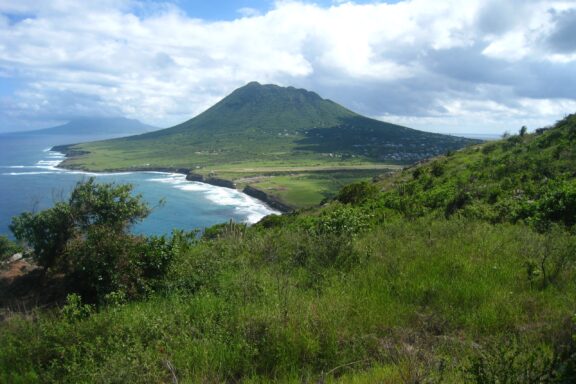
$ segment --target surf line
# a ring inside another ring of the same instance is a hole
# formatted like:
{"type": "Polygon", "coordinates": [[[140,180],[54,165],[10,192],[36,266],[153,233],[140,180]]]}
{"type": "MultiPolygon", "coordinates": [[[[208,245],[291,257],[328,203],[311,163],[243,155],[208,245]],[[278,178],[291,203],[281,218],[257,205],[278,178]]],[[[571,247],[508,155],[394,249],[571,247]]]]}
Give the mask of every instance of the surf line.
{"type": "Polygon", "coordinates": [[[74,153],[68,153],[67,146],[54,147],[48,152],[57,155],[62,156],[60,161],[53,167],[59,170],[71,173],[75,173],[96,176],[106,175],[111,176],[138,173],[160,174],[168,176],[166,179],[152,179],[152,181],[162,181],[166,183],[170,182],[170,176],[178,176],[179,181],[175,187],[182,190],[188,190],[192,191],[203,192],[208,199],[216,204],[226,206],[233,206],[247,214],[247,222],[253,224],[263,217],[272,214],[279,214],[293,211],[293,207],[286,205],[262,191],[247,185],[243,190],[239,190],[234,182],[229,180],[212,177],[207,177],[197,174],[186,168],[160,167],[152,167],[148,166],[142,167],[121,168],[102,172],[96,172],[62,166],[62,162],[68,157],[73,157],[74,153]],[[183,183],[190,186],[195,185],[208,185],[215,187],[232,190],[239,195],[235,196],[226,194],[211,193],[210,189],[203,188],[199,190],[193,187],[185,187],[183,183]],[[258,206],[245,198],[254,199],[264,210],[257,213],[254,208],[258,206]],[[221,197],[220,199],[210,195],[216,195],[221,197]]]}

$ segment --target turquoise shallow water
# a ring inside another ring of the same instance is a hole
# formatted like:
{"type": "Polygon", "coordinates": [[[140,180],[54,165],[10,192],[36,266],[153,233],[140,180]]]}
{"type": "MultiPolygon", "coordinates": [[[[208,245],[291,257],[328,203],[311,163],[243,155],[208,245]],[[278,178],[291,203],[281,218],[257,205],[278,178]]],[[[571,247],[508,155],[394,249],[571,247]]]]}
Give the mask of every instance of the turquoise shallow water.
{"type": "Polygon", "coordinates": [[[104,138],[96,136],[89,138],[85,137],[21,134],[0,134],[0,234],[11,235],[8,226],[13,216],[25,211],[35,211],[48,208],[58,201],[65,200],[77,182],[93,176],[100,182],[130,183],[134,185],[136,193],[140,193],[151,206],[156,207],[147,219],[133,228],[133,232],[147,234],[168,234],[175,228],[187,230],[199,229],[230,220],[252,223],[269,214],[277,213],[261,202],[238,191],[185,180],[183,175],[149,172],[95,174],[57,169],[57,164],[63,159],[63,155],[49,150],[53,146],[104,138]],[[166,203],[158,208],[157,203],[163,198],[166,203]]]}

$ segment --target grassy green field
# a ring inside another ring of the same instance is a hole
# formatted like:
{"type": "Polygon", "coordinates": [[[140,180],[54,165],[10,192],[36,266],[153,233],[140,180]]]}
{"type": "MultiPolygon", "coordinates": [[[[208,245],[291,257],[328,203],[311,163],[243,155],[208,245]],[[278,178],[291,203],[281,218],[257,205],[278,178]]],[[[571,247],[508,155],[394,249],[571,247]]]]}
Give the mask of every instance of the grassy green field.
{"type": "MultiPolygon", "coordinates": [[[[394,164],[385,164],[369,162],[356,159],[345,161],[323,157],[316,158],[308,156],[304,156],[288,162],[280,161],[252,161],[228,163],[217,163],[199,168],[192,168],[193,172],[201,175],[221,178],[235,182],[240,190],[247,185],[260,189],[269,195],[292,207],[301,208],[317,205],[323,200],[334,195],[343,185],[353,182],[369,180],[391,171],[402,169],[402,165],[394,164]]],[[[150,163],[146,163],[134,165],[129,154],[124,153],[115,157],[104,149],[95,149],[95,155],[87,159],[80,157],[67,160],[64,166],[99,171],[107,171],[128,168],[153,168],[164,167],[176,169],[190,167],[189,159],[181,159],[177,162],[162,158],[149,158],[150,163]]]]}
{"type": "Polygon", "coordinates": [[[319,171],[315,172],[297,171],[284,174],[268,176],[258,176],[251,178],[245,178],[237,179],[239,186],[250,185],[263,191],[267,194],[298,208],[305,208],[314,206],[325,200],[333,197],[337,191],[345,185],[354,182],[365,181],[369,181],[376,177],[380,177],[383,173],[395,171],[395,167],[388,168],[380,167],[373,169],[367,167],[355,170],[341,171],[319,171]],[[243,180],[247,180],[246,184],[243,180]]]}
{"type": "Polygon", "coordinates": [[[554,244],[553,258],[559,258],[574,246],[574,238],[567,234],[542,235],[523,225],[493,225],[465,220],[407,220],[391,216],[383,224],[371,228],[346,230],[342,235],[357,234],[345,241],[334,232],[315,235],[289,223],[273,230],[236,230],[225,233],[216,241],[203,241],[175,260],[163,292],[142,301],[104,306],[87,316],[62,316],[57,313],[28,316],[13,315],[3,322],[0,332],[0,382],[29,382],[128,382],[135,383],[170,382],[174,374],[181,383],[242,382],[246,383],[357,382],[411,383],[424,381],[453,383],[479,382],[474,366],[503,371],[517,382],[530,382],[525,374],[536,375],[554,367],[546,365],[557,347],[570,345],[571,319],[576,302],[574,258],[549,285],[527,274],[527,261],[545,258],[545,249],[554,244]]]}

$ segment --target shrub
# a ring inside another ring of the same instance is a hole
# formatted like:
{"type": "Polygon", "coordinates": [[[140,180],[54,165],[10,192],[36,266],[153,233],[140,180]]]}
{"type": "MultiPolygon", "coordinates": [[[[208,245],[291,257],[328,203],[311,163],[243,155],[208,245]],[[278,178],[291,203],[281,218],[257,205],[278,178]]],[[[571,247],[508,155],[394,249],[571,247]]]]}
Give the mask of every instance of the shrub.
{"type": "Polygon", "coordinates": [[[541,221],[561,222],[567,226],[572,226],[576,224],[576,183],[572,182],[570,183],[566,182],[552,188],[539,200],[536,210],[537,210],[537,219],[541,221]]]}
{"type": "Polygon", "coordinates": [[[62,257],[69,241],[73,239],[81,239],[86,236],[88,230],[93,226],[98,226],[116,233],[125,233],[131,225],[146,217],[151,212],[140,196],[131,196],[132,185],[96,184],[93,177],[87,181],[78,183],[73,191],[69,201],[57,203],[54,207],[35,214],[27,212],[13,218],[10,228],[18,240],[26,242],[33,247],[35,261],[41,266],[63,272],[67,272],[67,266],[62,257]]]}
{"type": "Polygon", "coordinates": [[[145,296],[161,287],[172,261],[180,251],[181,244],[183,237],[176,234],[169,239],[164,236],[146,238],[113,231],[106,227],[94,226],[88,230],[85,238],[78,238],[69,242],[64,256],[69,263],[70,277],[73,289],[82,293],[84,297],[91,301],[105,301],[111,292],[132,299],[145,296]]]}
{"type": "Polygon", "coordinates": [[[316,230],[319,235],[333,235],[342,236],[350,238],[368,228],[370,224],[370,215],[366,214],[358,209],[356,209],[349,207],[341,206],[326,212],[319,218],[316,230]]]}
{"type": "Polygon", "coordinates": [[[34,260],[41,266],[48,268],[54,267],[59,270],[59,258],[63,253],[67,242],[72,236],[74,232],[74,227],[73,218],[68,204],[64,203],[57,203],[54,207],[44,211],[35,214],[27,212],[13,218],[10,228],[17,239],[26,243],[32,247],[34,260]]]}
{"type": "Polygon", "coordinates": [[[565,334],[554,340],[555,344],[552,348],[542,345],[535,345],[525,338],[515,335],[503,339],[490,341],[483,347],[479,348],[471,358],[470,363],[465,369],[465,374],[470,382],[479,384],[498,383],[559,383],[573,383],[576,378],[576,345],[573,334],[573,328],[571,324],[565,334]]]}
{"type": "Polygon", "coordinates": [[[576,239],[572,236],[568,236],[565,230],[557,225],[553,225],[545,235],[541,235],[543,240],[533,241],[532,239],[524,244],[524,251],[526,255],[530,255],[525,262],[527,277],[531,287],[535,285],[544,288],[551,284],[558,284],[563,280],[562,276],[567,274],[574,267],[576,260],[576,239]]]}
{"type": "Polygon", "coordinates": [[[444,174],[445,168],[445,164],[442,163],[438,161],[434,161],[432,164],[431,172],[433,176],[438,177],[442,176],[444,174]]]}
{"type": "Polygon", "coordinates": [[[27,212],[13,219],[11,228],[17,238],[31,245],[34,252],[33,257],[38,264],[55,272],[66,273],[71,283],[72,290],[81,293],[87,300],[102,301],[110,292],[118,292],[129,298],[139,297],[155,289],[161,279],[167,272],[169,265],[182,244],[190,239],[181,233],[174,235],[171,240],[161,237],[146,238],[132,235],[128,231],[130,226],[148,215],[151,211],[140,196],[131,196],[132,185],[96,184],[92,177],[86,182],[77,183],[68,202],[57,203],[54,207],[35,214],[27,212]]]}
{"type": "Polygon", "coordinates": [[[66,304],[61,308],[61,312],[64,317],[67,321],[72,322],[80,320],[86,318],[90,316],[94,309],[93,307],[87,304],[82,304],[82,298],[77,294],[72,294],[67,295],[66,300],[66,304]]]}
{"type": "Polygon", "coordinates": [[[531,347],[529,348],[525,345],[519,345],[519,338],[511,338],[507,340],[490,344],[478,352],[472,359],[471,363],[466,372],[470,382],[479,384],[500,383],[540,383],[553,382],[549,379],[553,369],[553,361],[552,354],[544,348],[540,347],[531,347]]]}
{"type": "Polygon", "coordinates": [[[378,189],[376,185],[369,182],[366,181],[347,185],[340,190],[335,199],[345,204],[351,204],[353,205],[360,204],[372,198],[377,195],[378,189]]]}

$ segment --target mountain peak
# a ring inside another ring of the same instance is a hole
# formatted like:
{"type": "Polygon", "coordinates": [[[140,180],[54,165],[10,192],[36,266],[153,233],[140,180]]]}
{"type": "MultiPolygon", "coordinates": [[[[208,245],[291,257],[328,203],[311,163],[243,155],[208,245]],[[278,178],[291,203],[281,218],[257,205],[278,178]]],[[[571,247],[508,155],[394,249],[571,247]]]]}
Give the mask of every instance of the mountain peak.
{"type": "Polygon", "coordinates": [[[263,86],[262,84],[257,81],[252,81],[248,83],[243,87],[247,87],[254,88],[263,86]]]}
{"type": "Polygon", "coordinates": [[[291,86],[285,87],[272,84],[263,84],[253,81],[240,88],[237,89],[213,107],[221,107],[226,106],[238,111],[238,108],[247,108],[251,110],[257,109],[269,113],[274,111],[279,112],[292,110],[299,113],[311,107],[323,109],[327,107],[326,103],[331,103],[313,92],[303,89],[296,88],[291,86]]]}

